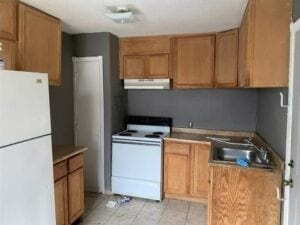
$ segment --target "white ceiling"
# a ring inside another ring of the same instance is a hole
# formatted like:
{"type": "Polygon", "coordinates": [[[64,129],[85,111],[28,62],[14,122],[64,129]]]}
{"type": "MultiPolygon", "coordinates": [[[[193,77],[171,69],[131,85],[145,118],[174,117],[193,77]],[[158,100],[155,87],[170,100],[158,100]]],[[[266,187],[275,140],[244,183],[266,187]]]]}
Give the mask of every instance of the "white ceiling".
{"type": "Polygon", "coordinates": [[[248,0],[21,0],[24,2],[61,19],[63,23],[63,31],[74,34],[77,33],[110,32],[120,37],[129,36],[137,36],[167,34],[200,33],[220,31],[238,27],[248,0]],[[107,18],[104,14],[109,13],[111,8],[124,5],[128,6],[135,12],[139,21],[135,23],[125,24],[119,24],[114,22],[107,18]]]}

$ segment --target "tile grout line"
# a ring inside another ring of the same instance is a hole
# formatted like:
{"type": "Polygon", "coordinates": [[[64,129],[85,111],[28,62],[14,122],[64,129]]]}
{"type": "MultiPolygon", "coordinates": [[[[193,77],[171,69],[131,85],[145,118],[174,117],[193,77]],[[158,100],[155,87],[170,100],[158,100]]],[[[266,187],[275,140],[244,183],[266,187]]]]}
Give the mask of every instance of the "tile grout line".
{"type": "Polygon", "coordinates": [[[165,213],[167,207],[169,203],[169,199],[167,199],[168,201],[165,206],[159,220],[158,219],[158,224],[160,224],[162,218],[164,213],[165,213]]]}
{"type": "MultiPolygon", "coordinates": [[[[109,199],[102,195],[94,197],[94,196],[90,198],[95,200],[94,201],[90,201],[93,203],[89,210],[86,210],[86,214],[85,219],[87,219],[93,211],[97,210],[98,207],[103,203],[104,203],[109,200],[116,200],[112,198],[114,196],[110,196],[109,199]]],[[[138,217],[140,216],[142,211],[147,205],[155,207],[156,205],[155,203],[154,205],[148,200],[141,200],[141,204],[139,209],[137,210],[135,214],[132,215],[132,221],[125,224],[132,225],[136,222],[138,217]]],[[[167,201],[165,204],[162,204],[162,201],[157,203],[159,206],[161,203],[161,212],[157,219],[153,219],[156,225],[162,224],[164,215],[168,209],[171,203],[168,198],[167,201]]],[[[116,209],[109,213],[109,216],[101,222],[95,221],[97,225],[107,225],[110,220],[119,212],[122,207],[123,206],[118,206],[116,209]]],[[[192,212],[192,203],[188,201],[188,204],[186,212],[184,219],[183,225],[187,225],[189,224],[188,220],[190,212],[191,214],[192,212]]],[[[206,210],[201,211],[201,218],[204,217],[204,213],[202,213],[206,210]]],[[[83,222],[84,223],[80,223],[80,225],[87,225],[91,223],[87,223],[83,222]]],[[[145,217],[141,217],[142,219],[145,217]]]]}
{"type": "Polygon", "coordinates": [[[147,202],[144,202],[142,207],[141,208],[135,216],[131,224],[129,225],[132,225],[139,214],[145,206],[145,203],[147,202]]]}
{"type": "Polygon", "coordinates": [[[185,225],[187,225],[187,221],[190,210],[191,204],[191,202],[189,202],[188,209],[186,215],[185,221],[185,225]]]}
{"type": "MultiPolygon", "coordinates": [[[[85,211],[88,213],[85,215],[85,219],[89,218],[88,217],[92,212],[93,211],[97,208],[100,203],[96,204],[94,204],[96,205],[92,207],[88,210],[85,209],[85,211]]],[[[100,198],[96,197],[92,196],[94,197],[88,197],[94,199],[95,199],[96,202],[98,202],[101,197],[103,197],[102,195],[100,198]]]]}

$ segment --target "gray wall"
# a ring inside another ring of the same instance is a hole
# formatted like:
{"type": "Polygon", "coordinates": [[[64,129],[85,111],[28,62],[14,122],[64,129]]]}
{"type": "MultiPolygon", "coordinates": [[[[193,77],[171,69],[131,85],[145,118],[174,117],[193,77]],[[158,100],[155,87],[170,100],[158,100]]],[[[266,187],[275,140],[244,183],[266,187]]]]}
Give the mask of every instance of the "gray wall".
{"type": "Polygon", "coordinates": [[[122,87],[122,83],[119,79],[119,61],[118,54],[119,50],[118,43],[118,38],[110,33],[105,32],[103,33],[94,33],[73,35],[74,47],[74,55],[78,57],[95,56],[103,55],[104,84],[104,133],[104,143],[105,147],[104,151],[105,159],[105,175],[106,189],[110,189],[111,185],[111,135],[116,132],[124,129],[124,120],[126,113],[126,97],[125,92],[122,87]]]}
{"type": "Polygon", "coordinates": [[[73,65],[72,61],[73,51],[73,47],[72,36],[66,33],[62,33],[62,66],[61,70],[62,80],[62,85],[58,87],[50,86],[50,104],[51,114],[52,134],[52,138],[53,144],[74,144],[74,109],[73,101],[74,103],[73,90],[73,65]]]}
{"type": "Polygon", "coordinates": [[[112,134],[124,129],[125,119],[125,118],[127,114],[127,93],[124,89],[123,85],[123,81],[120,81],[119,76],[119,40],[116,36],[112,35],[110,35],[110,69],[111,77],[110,75],[111,83],[110,81],[111,101],[111,130],[112,134]]]}
{"type": "Polygon", "coordinates": [[[282,158],[285,158],[286,132],[287,120],[287,109],[280,106],[280,92],[283,92],[285,99],[285,104],[287,104],[288,90],[287,88],[279,88],[275,89],[262,89],[258,90],[258,96],[257,127],[257,131],[261,136],[263,138],[280,154],[282,158]]]}
{"type": "Polygon", "coordinates": [[[300,18],[300,0],[293,0],[293,20],[295,21],[300,18]]]}
{"type": "Polygon", "coordinates": [[[164,90],[158,91],[152,90],[145,91],[147,90],[128,90],[128,114],[133,115],[164,116],[173,117],[173,122],[175,127],[188,127],[188,120],[193,121],[194,128],[241,131],[255,131],[256,125],[257,99],[257,89],[202,89],[200,90],[164,90]]]}

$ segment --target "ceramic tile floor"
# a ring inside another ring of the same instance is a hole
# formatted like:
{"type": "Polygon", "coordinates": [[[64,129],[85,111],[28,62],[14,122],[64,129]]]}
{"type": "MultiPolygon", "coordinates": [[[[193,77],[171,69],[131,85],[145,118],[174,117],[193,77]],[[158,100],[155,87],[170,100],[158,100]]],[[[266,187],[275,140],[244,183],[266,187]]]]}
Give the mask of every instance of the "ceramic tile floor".
{"type": "Polygon", "coordinates": [[[164,200],[160,202],[136,198],[132,199],[130,203],[111,209],[106,207],[107,202],[110,200],[115,200],[119,197],[116,196],[87,193],[85,199],[85,213],[83,217],[83,221],[79,225],[98,225],[102,224],[109,225],[206,225],[207,217],[207,210],[206,205],[202,204],[176,200],[164,200]]]}

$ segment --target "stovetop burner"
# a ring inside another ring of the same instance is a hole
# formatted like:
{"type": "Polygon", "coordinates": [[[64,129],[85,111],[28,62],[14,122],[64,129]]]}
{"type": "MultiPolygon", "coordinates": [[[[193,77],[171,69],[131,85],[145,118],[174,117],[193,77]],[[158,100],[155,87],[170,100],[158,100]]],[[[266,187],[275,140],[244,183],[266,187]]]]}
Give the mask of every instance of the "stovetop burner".
{"type": "Polygon", "coordinates": [[[118,135],[122,136],[132,136],[132,134],[127,132],[123,132],[118,135]]]}
{"type": "Polygon", "coordinates": [[[145,135],[145,137],[150,138],[159,138],[160,136],[161,135],[151,134],[147,134],[149,135],[145,135]]]}
{"type": "Polygon", "coordinates": [[[131,133],[137,133],[139,131],[135,130],[126,130],[126,132],[131,133]]]}
{"type": "Polygon", "coordinates": [[[154,132],[151,134],[156,135],[163,135],[165,133],[161,132],[154,132]]]}

